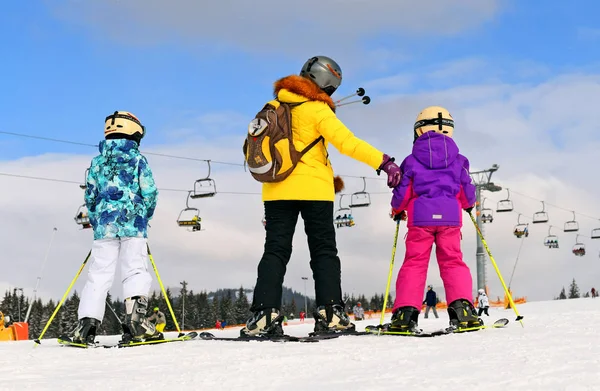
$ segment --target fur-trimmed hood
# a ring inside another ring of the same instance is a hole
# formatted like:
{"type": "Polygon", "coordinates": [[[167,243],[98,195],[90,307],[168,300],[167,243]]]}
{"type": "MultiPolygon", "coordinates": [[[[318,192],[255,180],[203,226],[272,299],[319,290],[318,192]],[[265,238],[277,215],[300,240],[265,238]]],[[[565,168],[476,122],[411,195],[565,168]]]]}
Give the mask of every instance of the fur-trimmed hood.
{"type": "Polygon", "coordinates": [[[328,104],[331,109],[335,112],[335,104],[330,96],[320,89],[318,85],[311,80],[301,76],[295,75],[291,75],[280,79],[274,83],[274,96],[277,98],[279,91],[283,89],[306,98],[313,101],[320,101],[328,104]]]}

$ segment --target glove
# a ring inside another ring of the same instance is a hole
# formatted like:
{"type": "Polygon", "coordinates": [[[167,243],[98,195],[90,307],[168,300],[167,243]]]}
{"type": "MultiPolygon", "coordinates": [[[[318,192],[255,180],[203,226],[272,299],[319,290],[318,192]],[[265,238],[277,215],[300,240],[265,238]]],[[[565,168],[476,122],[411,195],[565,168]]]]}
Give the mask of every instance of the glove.
{"type": "Polygon", "coordinates": [[[471,213],[474,207],[472,206],[473,207],[466,208],[465,210],[468,214],[472,214],[471,213]]]}
{"type": "Polygon", "coordinates": [[[390,217],[395,221],[405,221],[407,220],[407,216],[406,211],[395,212],[393,209],[390,215],[390,217]]]}
{"type": "Polygon", "coordinates": [[[382,170],[388,175],[387,183],[388,187],[393,188],[399,185],[401,178],[401,170],[395,162],[395,158],[391,157],[386,154],[383,155],[383,160],[381,164],[377,170],[377,175],[379,175],[382,170]]]}

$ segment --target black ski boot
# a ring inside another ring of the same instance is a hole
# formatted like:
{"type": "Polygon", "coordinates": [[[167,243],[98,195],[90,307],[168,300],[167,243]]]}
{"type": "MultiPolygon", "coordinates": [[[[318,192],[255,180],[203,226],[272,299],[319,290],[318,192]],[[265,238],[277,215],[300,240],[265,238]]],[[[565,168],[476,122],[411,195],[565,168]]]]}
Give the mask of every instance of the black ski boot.
{"type": "Polygon", "coordinates": [[[285,336],[282,327],[282,323],[284,319],[284,316],[280,314],[278,309],[272,308],[267,308],[253,313],[253,315],[247,322],[245,327],[240,330],[240,337],[262,337],[267,338],[280,337],[285,336]]]}
{"type": "Polygon", "coordinates": [[[460,299],[452,302],[448,307],[448,312],[450,319],[450,331],[475,331],[480,329],[484,324],[482,319],[478,318],[477,313],[473,305],[467,299],[460,299]]]}
{"type": "Polygon", "coordinates": [[[317,335],[337,333],[351,333],[355,332],[355,325],[351,322],[350,318],[344,310],[343,305],[331,305],[320,306],[312,313],[315,320],[314,332],[309,335],[317,335]]]}
{"type": "Polygon", "coordinates": [[[401,307],[395,310],[392,315],[391,322],[388,328],[388,331],[399,332],[405,332],[417,334],[421,334],[422,330],[418,328],[418,323],[419,311],[416,307],[404,306],[406,307],[401,307]]]}
{"type": "Polygon", "coordinates": [[[125,322],[123,326],[124,332],[121,343],[136,342],[140,342],[144,340],[164,339],[164,335],[155,329],[155,325],[148,321],[146,315],[148,304],[146,296],[133,296],[135,297],[125,299],[125,309],[126,313],[125,322]]]}
{"type": "Polygon", "coordinates": [[[72,337],[69,338],[72,342],[82,344],[94,345],[95,341],[96,332],[101,323],[99,320],[92,318],[86,317],[81,319],[80,319],[78,324],[76,328],[73,333],[72,337]]]}

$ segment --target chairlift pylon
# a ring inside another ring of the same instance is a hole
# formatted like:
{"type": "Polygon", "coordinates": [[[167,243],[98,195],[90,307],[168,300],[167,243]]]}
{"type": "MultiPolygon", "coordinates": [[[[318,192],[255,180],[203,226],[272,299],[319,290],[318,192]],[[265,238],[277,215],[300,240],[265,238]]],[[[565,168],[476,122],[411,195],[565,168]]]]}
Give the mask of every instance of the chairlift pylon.
{"type": "Polygon", "coordinates": [[[355,208],[366,207],[370,206],[371,202],[370,195],[366,190],[366,178],[362,176],[363,182],[363,187],[362,191],[354,192],[356,193],[351,194],[351,199],[350,203],[349,208],[355,208]]]}
{"type": "Polygon", "coordinates": [[[507,192],[507,198],[503,200],[498,201],[497,206],[497,210],[495,211],[499,213],[502,212],[509,212],[513,211],[513,204],[511,200],[510,199],[510,192],[508,188],[506,188],[507,192]]]}
{"type": "Polygon", "coordinates": [[[550,225],[548,231],[548,235],[544,240],[544,245],[546,246],[550,249],[558,249],[559,247],[558,237],[555,235],[551,234],[552,225],[550,225]]]}
{"type": "Polygon", "coordinates": [[[580,257],[586,255],[586,253],[585,244],[581,242],[580,243],[578,238],[579,236],[578,234],[576,237],[576,244],[574,245],[572,250],[573,254],[580,257]]]}
{"type": "Polygon", "coordinates": [[[576,214],[573,210],[572,212],[573,214],[573,220],[565,222],[564,227],[564,232],[577,232],[579,229],[579,225],[577,221],[576,220],[576,214]]]}
{"type": "Polygon", "coordinates": [[[347,227],[351,227],[355,226],[354,219],[352,215],[352,209],[348,207],[343,207],[342,201],[344,194],[341,194],[339,201],[339,209],[335,212],[335,216],[334,221],[336,228],[347,227]]]}
{"type": "Polygon", "coordinates": [[[195,232],[202,231],[201,222],[201,218],[199,215],[199,209],[194,207],[189,207],[189,200],[191,195],[193,191],[189,191],[186,200],[186,207],[180,213],[177,219],[177,223],[179,227],[187,228],[191,232],[195,232]]]}
{"type": "Polygon", "coordinates": [[[92,228],[92,226],[90,222],[89,213],[87,208],[85,204],[82,204],[78,209],[74,218],[75,221],[78,225],[82,226],[82,229],[87,229],[92,228]]]}
{"type": "Polygon", "coordinates": [[[549,220],[548,214],[545,210],[545,205],[544,201],[540,201],[542,202],[542,210],[533,214],[533,224],[543,223],[547,223],[549,220]]]}
{"type": "Polygon", "coordinates": [[[493,213],[492,209],[488,208],[485,208],[485,202],[487,198],[484,198],[481,205],[482,207],[480,214],[482,223],[492,223],[493,221],[493,213]]]}
{"type": "Polygon", "coordinates": [[[193,190],[190,194],[190,198],[194,199],[203,198],[207,198],[215,196],[217,192],[216,188],[216,184],[214,180],[210,178],[211,170],[210,160],[207,160],[208,169],[208,173],[206,177],[196,180],[194,184],[193,190]]]}
{"type": "Polygon", "coordinates": [[[528,237],[529,233],[528,228],[528,223],[521,223],[520,220],[521,215],[519,212],[518,218],[518,222],[514,229],[513,234],[518,238],[522,238],[523,236],[528,237]]]}

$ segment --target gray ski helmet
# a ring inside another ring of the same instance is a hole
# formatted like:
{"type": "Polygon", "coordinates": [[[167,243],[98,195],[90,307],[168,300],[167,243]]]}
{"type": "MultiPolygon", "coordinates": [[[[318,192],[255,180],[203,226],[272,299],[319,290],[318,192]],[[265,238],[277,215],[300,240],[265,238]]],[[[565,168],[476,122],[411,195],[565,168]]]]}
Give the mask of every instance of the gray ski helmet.
{"type": "Polygon", "coordinates": [[[315,56],[306,61],[301,70],[300,75],[301,76],[311,79],[326,93],[331,96],[341,84],[342,80],[342,72],[340,66],[331,58],[324,56],[315,56]]]}

